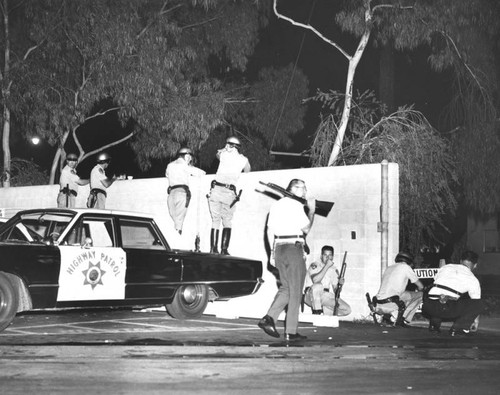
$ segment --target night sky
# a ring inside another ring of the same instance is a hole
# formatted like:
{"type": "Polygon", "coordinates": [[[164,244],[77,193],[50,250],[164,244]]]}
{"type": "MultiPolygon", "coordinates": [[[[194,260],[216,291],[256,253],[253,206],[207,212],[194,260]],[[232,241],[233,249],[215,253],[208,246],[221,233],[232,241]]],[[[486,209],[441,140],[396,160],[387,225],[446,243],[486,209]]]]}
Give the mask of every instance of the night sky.
{"type": "MultiPolygon", "coordinates": [[[[326,43],[311,32],[276,18],[273,13],[268,27],[262,31],[260,41],[248,65],[249,77],[255,76],[260,68],[273,65],[278,67],[296,63],[309,79],[309,93],[311,97],[318,90],[345,90],[347,62],[334,47],[326,43]]],[[[447,101],[450,79],[446,73],[435,73],[428,67],[426,48],[411,52],[396,53],[396,105],[414,104],[416,109],[422,111],[436,128],[439,113],[447,101]]],[[[333,22],[335,13],[334,2],[327,0],[287,0],[285,6],[280,9],[283,13],[305,23],[310,19],[312,25],[351,53],[357,44],[356,38],[341,33],[333,22]]],[[[136,177],[162,177],[168,160],[155,163],[151,170],[145,173],[141,172],[135,164],[133,152],[126,143],[108,150],[113,158],[109,171],[118,174],[130,174],[136,177]]],[[[358,67],[353,88],[360,91],[368,89],[378,91],[379,59],[378,50],[369,44],[358,67]]],[[[55,149],[42,142],[40,146],[34,147],[21,141],[13,139],[13,156],[22,156],[17,151],[24,151],[26,159],[32,159],[44,168],[49,169],[55,149]]],[[[305,129],[296,136],[294,145],[289,152],[300,152],[309,148],[319,119],[319,105],[309,104],[305,129]]],[[[107,131],[110,139],[124,134],[117,120],[110,117],[102,123],[91,122],[82,126],[79,135],[89,136],[86,145],[97,138],[96,131],[101,139],[103,129],[107,131]]],[[[78,165],[78,172],[83,177],[87,177],[96,160],[92,157],[78,165]]],[[[295,160],[298,166],[307,166],[307,159],[295,160]]],[[[65,147],[71,151],[71,142],[65,147]]]]}

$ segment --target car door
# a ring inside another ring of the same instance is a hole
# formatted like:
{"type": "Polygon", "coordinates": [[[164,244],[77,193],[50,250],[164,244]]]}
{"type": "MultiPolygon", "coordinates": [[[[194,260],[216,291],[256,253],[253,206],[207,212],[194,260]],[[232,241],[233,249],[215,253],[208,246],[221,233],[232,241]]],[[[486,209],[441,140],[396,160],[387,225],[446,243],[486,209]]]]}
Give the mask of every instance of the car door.
{"type": "Polygon", "coordinates": [[[112,215],[90,214],[82,215],[59,246],[61,254],[61,264],[59,278],[59,286],[57,298],[58,305],[110,305],[121,304],[125,298],[126,253],[118,246],[116,234],[116,221],[112,215]]]}
{"type": "Polygon", "coordinates": [[[126,253],[127,258],[126,287],[126,299],[131,301],[145,299],[155,302],[162,303],[172,298],[182,277],[182,260],[180,256],[171,251],[153,220],[146,218],[120,217],[118,221],[119,235],[122,247],[126,253]]]}

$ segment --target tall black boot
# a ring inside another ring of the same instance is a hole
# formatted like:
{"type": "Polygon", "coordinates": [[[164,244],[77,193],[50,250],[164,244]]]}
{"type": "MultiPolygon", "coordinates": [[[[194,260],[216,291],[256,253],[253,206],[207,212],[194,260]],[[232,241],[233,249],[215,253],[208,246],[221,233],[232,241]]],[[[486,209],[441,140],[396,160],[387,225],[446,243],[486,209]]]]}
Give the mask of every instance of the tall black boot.
{"type": "Polygon", "coordinates": [[[221,254],[226,255],[230,255],[228,251],[229,241],[230,243],[231,232],[231,228],[223,228],[222,234],[221,249],[221,254]]]}
{"type": "Polygon", "coordinates": [[[210,253],[218,253],[218,246],[219,232],[218,228],[217,230],[213,228],[211,229],[210,240],[211,247],[210,249],[210,253]]]}

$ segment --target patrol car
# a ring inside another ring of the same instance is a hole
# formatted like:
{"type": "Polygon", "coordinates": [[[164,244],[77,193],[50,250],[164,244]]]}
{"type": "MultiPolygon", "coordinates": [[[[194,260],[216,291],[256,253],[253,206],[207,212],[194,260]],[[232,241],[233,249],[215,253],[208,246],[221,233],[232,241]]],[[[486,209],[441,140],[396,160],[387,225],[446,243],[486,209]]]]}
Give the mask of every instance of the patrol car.
{"type": "Polygon", "coordinates": [[[180,319],[196,318],[202,315],[209,301],[230,299],[255,293],[262,283],[262,262],[246,258],[172,249],[152,216],[120,211],[89,209],[53,209],[22,210],[5,223],[0,225],[0,330],[6,329],[18,312],[32,310],[97,307],[117,307],[124,306],[141,307],[164,306],[172,317],[180,319]]]}

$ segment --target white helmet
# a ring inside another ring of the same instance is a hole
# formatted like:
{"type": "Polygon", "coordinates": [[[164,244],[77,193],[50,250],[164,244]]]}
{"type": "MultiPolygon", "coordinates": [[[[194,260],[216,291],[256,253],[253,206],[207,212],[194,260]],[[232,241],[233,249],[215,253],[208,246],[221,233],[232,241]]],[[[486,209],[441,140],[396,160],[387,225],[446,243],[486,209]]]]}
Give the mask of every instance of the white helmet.
{"type": "Polygon", "coordinates": [[[240,141],[237,137],[233,136],[231,136],[226,139],[226,143],[234,145],[239,148],[241,146],[241,142],[240,141]]]}
{"type": "Polygon", "coordinates": [[[102,153],[98,155],[97,159],[97,163],[105,163],[110,161],[111,160],[111,156],[106,152],[102,152],[102,153]]]}
{"type": "Polygon", "coordinates": [[[188,154],[193,155],[191,149],[186,147],[181,147],[183,148],[180,148],[177,154],[178,156],[188,154]]]}

